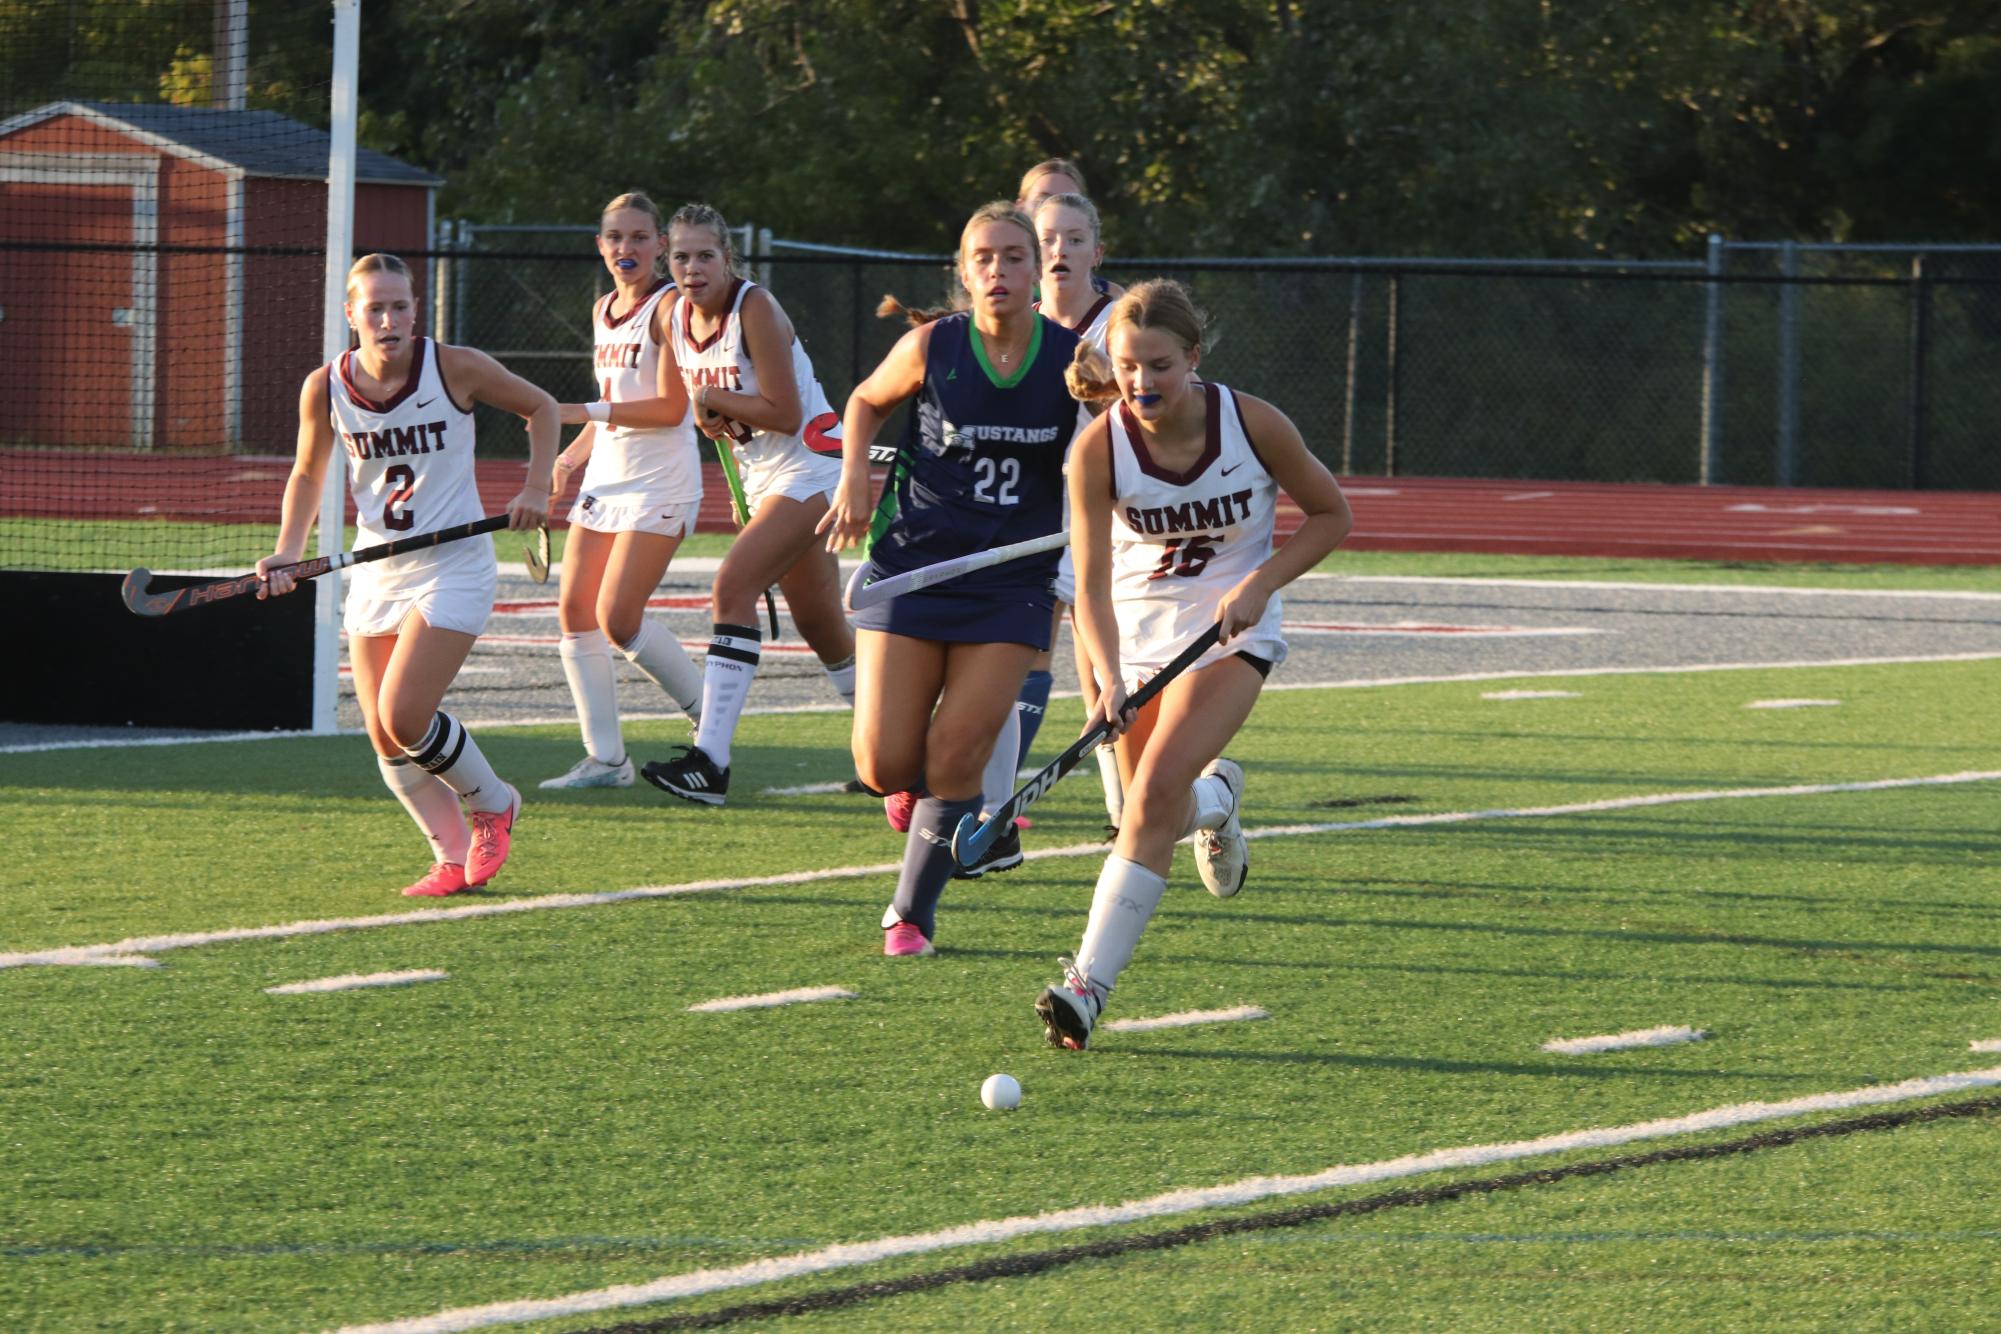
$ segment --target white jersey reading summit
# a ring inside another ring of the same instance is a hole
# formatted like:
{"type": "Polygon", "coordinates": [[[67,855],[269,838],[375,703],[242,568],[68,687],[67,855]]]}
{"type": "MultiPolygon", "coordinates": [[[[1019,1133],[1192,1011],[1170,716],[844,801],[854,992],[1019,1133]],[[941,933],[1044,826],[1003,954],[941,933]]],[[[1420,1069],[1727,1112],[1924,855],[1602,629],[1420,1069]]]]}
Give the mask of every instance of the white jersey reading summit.
{"type": "MultiPolygon", "coordinates": [[[[354,352],[345,353],[328,367],[329,400],[333,427],[347,458],[350,486],[357,512],[358,546],[373,545],[473,522],[484,517],[474,469],[474,416],[455,402],[444,380],[434,340],[416,337],[411,370],[403,388],[383,403],[362,396],[351,378],[354,352]]],[[[496,562],[491,537],[481,536],[357,566],[350,572],[348,627],[352,633],[390,633],[395,627],[379,628],[388,611],[356,619],[361,605],[392,603],[447,585],[460,605],[430,620],[439,627],[478,633],[491,607],[496,562]],[[481,586],[485,588],[485,606],[477,610],[478,625],[468,628],[481,586]]]]}
{"type": "MultiPolygon", "coordinates": [[[[795,332],[791,346],[792,369],[802,411],[801,431],[790,436],[733,423],[733,450],[752,511],[764,495],[781,495],[803,501],[823,492],[830,495],[840,481],[840,423],[814,373],[810,359],[795,332]]],[[[688,334],[689,301],[677,302],[670,315],[670,331],[676,361],[692,392],[703,385],[748,395],[759,394],[756,370],[743,343],[742,306],[757,284],[736,278],[729,307],[718,330],[699,342],[688,334]]]]}
{"type": "MultiPolygon", "coordinates": [[[[1111,591],[1119,628],[1122,671],[1130,687],[1159,670],[1215,619],[1223,596],[1271,555],[1278,489],[1243,426],[1234,392],[1219,384],[1208,382],[1189,386],[1207,397],[1207,438],[1203,453],[1187,471],[1173,473],[1155,462],[1127,407],[1119,402],[1108,413],[1113,497],[1111,591]]],[[[1224,646],[1214,646],[1195,663],[1197,668],[1240,651],[1277,663],[1284,660],[1280,597],[1273,595],[1260,622],[1224,646]]]]}
{"type": "MultiPolygon", "coordinates": [[[[622,531],[645,524],[670,507],[698,505],[703,494],[699,452],[691,414],[680,425],[662,428],[636,428],[597,423],[578,498],[570,513],[570,522],[603,531],[622,531]]],[[[675,299],[674,285],[662,278],[629,312],[615,318],[611,313],[616,291],[600,299],[593,308],[594,374],[605,402],[626,402],[656,398],[661,346],[652,333],[658,307],[675,299]]]]}

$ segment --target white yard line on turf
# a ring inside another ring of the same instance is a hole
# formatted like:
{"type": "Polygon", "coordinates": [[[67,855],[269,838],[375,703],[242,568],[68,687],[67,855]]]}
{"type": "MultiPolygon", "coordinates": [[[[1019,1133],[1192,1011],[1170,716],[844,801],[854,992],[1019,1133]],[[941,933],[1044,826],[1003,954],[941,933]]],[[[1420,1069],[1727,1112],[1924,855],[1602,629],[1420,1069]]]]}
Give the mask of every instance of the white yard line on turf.
{"type": "Polygon", "coordinates": [[[835,985],[815,988],[801,988],[761,994],[723,997],[687,1006],[689,1012],[722,1012],[833,1000],[856,998],[856,993],[835,985]]]}
{"type": "MultiPolygon", "coordinates": [[[[113,943],[0,954],[0,970],[35,965],[95,965],[178,949],[248,940],[263,940],[396,926],[419,925],[528,912],[601,906],[618,902],[896,874],[901,864],[892,862],[591,893],[577,893],[360,917],[309,920],[277,925],[133,938],[113,943]]],[[[1711,801],[1819,795],[1953,785],[2001,780],[2001,770],[1849,782],[1647,794],[1550,806],[1389,816],[1369,820],[1260,827],[1243,831],[1247,839],[1295,837],[1352,831],[1552,817],[1711,801]]],[[[1026,859],[1104,856],[1106,844],[1096,842],[1028,851],[1026,859]]]]}
{"type": "Polygon", "coordinates": [[[1269,1017],[1269,1012],[1260,1007],[1248,1005],[1219,1010],[1178,1012],[1155,1017],[1120,1019],[1107,1022],[1100,1026],[1107,1031],[1130,1032],[1143,1032],[1213,1023],[1255,1020],[1269,1017]]]}
{"type": "Polygon", "coordinates": [[[1542,1044],[1540,1050],[1562,1054],[1587,1054],[1623,1049],[1681,1044],[1703,1040],[1707,1035],[1704,1031],[1685,1026],[1661,1026],[1653,1028],[1629,1031],[1616,1034],[1567,1039],[1553,1039],[1542,1044]]]}
{"type": "Polygon", "coordinates": [[[1978,1052],[1992,1052],[2001,1051],[2001,1039],[1973,1040],[1969,1045],[1971,1050],[1978,1052]]]}
{"type": "Polygon", "coordinates": [[[1553,690],[1512,690],[1502,691],[1482,692],[1482,700],[1507,701],[1570,698],[1581,698],[1580,692],[1553,690]]]}
{"type": "Polygon", "coordinates": [[[550,1298],[502,1302],[440,1311],[430,1315],[344,1328],[338,1334],[437,1334],[661,1303],[967,1246],[996,1244],[1032,1236],[1132,1223],[1429,1173],[1714,1131],[1783,1118],[1910,1101],[2001,1084],[2001,1066],[1770,1102],[1730,1104],[1684,1115],[1616,1126],[1581,1129],[1532,1139],[1444,1148],[1376,1162],[1333,1166],[1312,1174],[1250,1177],[1217,1185],[1187,1188],[1112,1205],[1085,1205],[1037,1214],[969,1222],[931,1232],[890,1236],[766,1258],[730,1267],[707,1269],[550,1298]]]}
{"type": "Polygon", "coordinates": [[[1839,706],[1842,701],[1830,699],[1787,699],[1783,698],[1752,701],[1744,705],[1744,709],[1761,710],[1772,710],[1839,706]]]}
{"type": "MultiPolygon", "coordinates": [[[[1377,688],[1496,681],[1618,676],[1695,674],[1713,672],[1885,666],[2001,660],[2001,652],[1983,652],[1837,659],[1523,670],[1313,681],[1274,681],[1263,686],[1264,692],[1377,688]]],[[[137,740],[93,740],[0,746],[0,755],[128,746],[202,744],[223,741],[256,741],[305,738],[313,734],[302,732],[262,732],[137,740]]],[[[466,728],[482,731],[504,728],[576,725],[575,713],[526,718],[462,718],[466,728]]],[[[746,708],[745,717],[850,712],[846,703],[830,703],[746,708]]],[[[621,714],[625,721],[677,721],[686,718],[681,712],[640,711],[621,714]]],[[[1053,701],[1079,698],[1079,691],[1069,690],[1051,693],[1053,701]]],[[[360,729],[343,729],[337,735],[360,735],[360,729]]]]}
{"type": "Polygon", "coordinates": [[[408,970],[370,974],[350,974],[286,984],[264,988],[266,994],[281,995],[319,993],[382,987],[397,987],[426,982],[447,980],[449,973],[441,970],[408,970]]]}
{"type": "Polygon", "coordinates": [[[823,795],[844,792],[846,788],[846,782],[821,782],[785,787],[765,787],[760,795],[769,796],[782,796],[823,795]]]}

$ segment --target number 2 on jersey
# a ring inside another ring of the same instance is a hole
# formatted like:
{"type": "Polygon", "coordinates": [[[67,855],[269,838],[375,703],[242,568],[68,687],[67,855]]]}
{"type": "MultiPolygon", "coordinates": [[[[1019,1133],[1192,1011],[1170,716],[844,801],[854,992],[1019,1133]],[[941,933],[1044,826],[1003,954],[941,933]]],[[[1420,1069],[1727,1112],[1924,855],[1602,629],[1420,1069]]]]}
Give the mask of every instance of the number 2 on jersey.
{"type": "Polygon", "coordinates": [[[1006,505],[1018,504],[1020,499],[1017,492],[1022,465],[1018,458],[1008,457],[997,459],[983,455],[974,460],[975,478],[973,497],[983,503],[1006,505]]]}
{"type": "Polygon", "coordinates": [[[385,499],[383,511],[383,528],[392,531],[408,531],[415,525],[412,511],[397,509],[413,496],[416,481],[414,471],[409,465],[399,464],[388,468],[383,477],[393,488],[385,499]]]}

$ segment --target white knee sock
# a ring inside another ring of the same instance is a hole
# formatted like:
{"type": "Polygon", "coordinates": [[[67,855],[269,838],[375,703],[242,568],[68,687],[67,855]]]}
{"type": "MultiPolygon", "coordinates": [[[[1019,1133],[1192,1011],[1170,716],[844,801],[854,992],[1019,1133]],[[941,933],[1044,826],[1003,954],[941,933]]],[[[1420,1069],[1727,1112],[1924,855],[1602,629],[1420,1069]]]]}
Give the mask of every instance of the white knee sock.
{"type": "Polygon", "coordinates": [[[1112,746],[1102,746],[1095,751],[1109,821],[1114,828],[1121,824],[1123,812],[1123,785],[1116,752],[1112,746]]]}
{"type": "Polygon", "coordinates": [[[730,767],[733,735],[759,665],[761,653],[761,635],[755,626],[715,624],[713,635],[705,661],[699,723],[695,743],[720,770],[730,767]]]}
{"type": "Polygon", "coordinates": [[[378,766],[385,784],[407,811],[431,846],[433,862],[463,865],[469,848],[470,830],[457,795],[442,781],[421,769],[407,757],[389,757],[377,755],[378,766]]]}
{"type": "Polygon", "coordinates": [[[578,713],[580,728],[588,755],[602,763],[617,764],[625,758],[616,700],[616,678],[612,663],[610,641],[600,628],[578,633],[563,633],[558,655],[578,713]]]}
{"type": "Polygon", "coordinates": [[[441,780],[474,811],[494,813],[509,810],[513,797],[464,727],[450,714],[440,711],[435,716],[430,730],[417,746],[405,750],[416,766],[441,780]]]}
{"type": "Polygon", "coordinates": [[[851,655],[838,664],[821,664],[826,676],[837,692],[851,707],[854,703],[855,683],[855,658],[851,655]]]}
{"type": "Polygon", "coordinates": [[[1076,969],[1108,992],[1130,960],[1140,936],[1164,893],[1165,880],[1137,863],[1115,855],[1106,860],[1096,886],[1087,926],[1075,960],[1076,969]]]}
{"type": "Polygon", "coordinates": [[[689,717],[699,723],[702,706],[704,675],[671,632],[651,619],[642,617],[639,629],[630,640],[620,646],[626,658],[670,697],[689,717]]]}
{"type": "Polygon", "coordinates": [[[1192,798],[1189,820],[1179,836],[1185,838],[1199,830],[1216,828],[1222,824],[1232,809],[1232,798],[1227,784],[1218,776],[1211,774],[1196,779],[1191,788],[1192,798]]]}
{"type": "Polygon", "coordinates": [[[988,817],[1012,795],[1017,774],[1020,748],[1018,711],[1011,708],[995,740],[993,752],[982,773],[982,817],[988,817]]]}

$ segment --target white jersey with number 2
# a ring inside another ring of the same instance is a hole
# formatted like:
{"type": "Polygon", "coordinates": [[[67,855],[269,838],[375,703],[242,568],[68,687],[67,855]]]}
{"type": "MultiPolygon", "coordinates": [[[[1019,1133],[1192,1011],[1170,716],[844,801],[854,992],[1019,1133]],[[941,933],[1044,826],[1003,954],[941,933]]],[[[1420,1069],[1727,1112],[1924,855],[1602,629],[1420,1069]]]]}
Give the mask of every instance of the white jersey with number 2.
{"type": "MultiPolygon", "coordinates": [[[[1272,554],[1278,488],[1245,430],[1234,392],[1208,381],[1189,388],[1207,395],[1207,430],[1204,451],[1186,471],[1174,472],[1156,463],[1126,404],[1117,403],[1107,414],[1113,491],[1111,590],[1119,630],[1122,671],[1130,687],[1156,672],[1215,620],[1222,597],[1272,554]]],[[[1284,659],[1280,598],[1273,595],[1259,624],[1204,654],[1197,667],[1240,651],[1277,663],[1284,659]]]]}
{"type": "MultiPolygon", "coordinates": [[[[416,337],[411,370],[403,388],[383,403],[367,399],[352,381],[354,352],[345,353],[330,365],[328,379],[330,409],[337,440],[347,459],[350,487],[357,510],[358,546],[379,544],[477,521],[484,516],[474,466],[474,419],[471,411],[456,404],[445,382],[434,340],[416,337]]],[[[482,536],[357,566],[350,577],[356,587],[379,597],[426,584],[443,572],[494,565],[491,537],[482,536]]]]}

